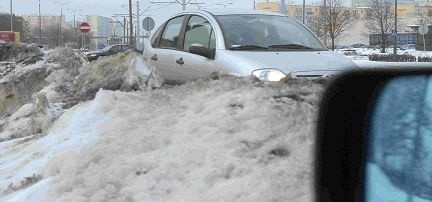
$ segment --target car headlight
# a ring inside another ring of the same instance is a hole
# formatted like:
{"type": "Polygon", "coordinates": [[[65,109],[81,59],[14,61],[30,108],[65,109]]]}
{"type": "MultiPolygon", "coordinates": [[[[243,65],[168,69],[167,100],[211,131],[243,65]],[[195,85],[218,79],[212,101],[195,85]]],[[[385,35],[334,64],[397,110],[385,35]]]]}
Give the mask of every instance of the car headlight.
{"type": "Polygon", "coordinates": [[[276,69],[260,69],[252,72],[252,76],[253,75],[263,81],[277,82],[288,76],[286,74],[276,69]]]}

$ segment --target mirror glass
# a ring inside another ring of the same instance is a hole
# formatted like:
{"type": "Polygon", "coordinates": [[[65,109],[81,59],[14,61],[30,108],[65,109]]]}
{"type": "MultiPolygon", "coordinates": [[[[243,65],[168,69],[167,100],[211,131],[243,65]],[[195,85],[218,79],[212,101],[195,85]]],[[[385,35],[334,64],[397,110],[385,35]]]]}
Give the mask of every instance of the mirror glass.
{"type": "Polygon", "coordinates": [[[366,176],[365,187],[365,197],[366,201],[419,202],[432,201],[432,81],[432,77],[427,75],[421,75],[417,76],[404,76],[395,78],[391,80],[383,87],[376,100],[371,116],[368,138],[368,142],[366,166],[365,172],[366,176]]]}

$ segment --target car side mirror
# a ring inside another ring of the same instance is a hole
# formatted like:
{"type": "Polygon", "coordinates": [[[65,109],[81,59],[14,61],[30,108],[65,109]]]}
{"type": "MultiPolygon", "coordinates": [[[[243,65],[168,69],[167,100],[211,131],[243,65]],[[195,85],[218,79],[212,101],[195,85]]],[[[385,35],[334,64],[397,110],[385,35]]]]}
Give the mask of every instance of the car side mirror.
{"type": "Polygon", "coordinates": [[[192,44],[189,49],[189,52],[193,54],[199,55],[210,59],[214,59],[215,57],[215,51],[213,48],[212,50],[207,48],[200,44],[192,44]]]}
{"type": "Polygon", "coordinates": [[[367,70],[348,72],[333,78],[327,87],[320,105],[316,141],[315,192],[317,201],[363,201],[367,202],[384,201],[432,201],[432,144],[432,68],[407,68],[405,69],[395,69],[367,70]]]}

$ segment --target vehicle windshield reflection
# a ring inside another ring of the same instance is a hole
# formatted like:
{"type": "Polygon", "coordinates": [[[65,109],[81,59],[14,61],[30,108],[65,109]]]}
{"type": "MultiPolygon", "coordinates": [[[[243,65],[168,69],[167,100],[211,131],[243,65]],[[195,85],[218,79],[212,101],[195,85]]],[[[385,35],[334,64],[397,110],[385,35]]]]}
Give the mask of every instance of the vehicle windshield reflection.
{"type": "Polygon", "coordinates": [[[103,51],[108,51],[113,47],[115,46],[111,45],[109,46],[107,46],[100,50],[103,51]]]}
{"type": "Polygon", "coordinates": [[[232,15],[220,15],[215,17],[220,21],[220,25],[224,31],[224,36],[228,49],[240,46],[250,46],[263,47],[267,48],[273,46],[283,46],[277,48],[280,50],[299,50],[298,45],[305,47],[310,47],[311,50],[325,50],[325,48],[317,38],[305,27],[290,17],[270,15],[260,15],[234,14],[232,15]],[[285,46],[288,44],[297,44],[297,46],[285,46]]]}
{"type": "Polygon", "coordinates": [[[405,202],[432,201],[432,86],[431,77],[423,75],[421,76],[415,76],[399,77],[388,82],[379,95],[371,117],[371,126],[369,132],[368,152],[366,164],[366,180],[365,187],[366,201],[398,201],[405,202]]]}

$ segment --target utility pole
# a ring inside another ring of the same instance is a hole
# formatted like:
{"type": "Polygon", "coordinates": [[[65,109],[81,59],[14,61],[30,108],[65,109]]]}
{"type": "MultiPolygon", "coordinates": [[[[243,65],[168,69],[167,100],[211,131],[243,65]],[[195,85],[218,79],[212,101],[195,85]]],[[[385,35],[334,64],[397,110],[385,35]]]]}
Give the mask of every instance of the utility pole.
{"type": "Polygon", "coordinates": [[[397,0],[395,0],[395,20],[394,18],[395,22],[395,31],[394,42],[393,53],[395,57],[397,54],[397,31],[398,33],[397,28],[397,0]]]}
{"type": "Polygon", "coordinates": [[[327,49],[327,9],[326,0],[323,0],[323,4],[324,4],[323,8],[324,12],[324,44],[326,47],[327,49]]]}
{"type": "Polygon", "coordinates": [[[136,30],[136,39],[135,41],[136,43],[136,47],[137,49],[140,44],[140,10],[139,1],[135,2],[137,3],[137,12],[136,16],[137,14],[136,30]]]}
{"type": "Polygon", "coordinates": [[[286,14],[286,7],[285,0],[280,0],[280,13],[285,14],[286,14]]]}
{"type": "Polygon", "coordinates": [[[130,15],[128,14],[115,14],[112,16],[116,19],[116,23],[117,21],[123,28],[123,38],[122,36],[123,43],[126,43],[128,38],[129,34],[127,26],[127,22],[126,17],[130,15]],[[123,23],[117,18],[119,17],[123,17],[123,23]]]}
{"type": "Polygon", "coordinates": [[[58,1],[55,1],[56,4],[60,5],[60,9],[61,9],[59,21],[60,21],[59,24],[59,30],[57,34],[58,38],[57,42],[57,46],[61,45],[59,46],[61,46],[62,42],[62,21],[63,17],[61,16],[63,16],[62,9],[65,4],[66,6],[66,3],[62,3],[58,1]]]}
{"type": "Polygon", "coordinates": [[[12,0],[10,0],[10,25],[12,33],[13,31],[13,9],[12,6],[13,8],[12,4],[12,0]]]}
{"type": "Polygon", "coordinates": [[[303,0],[303,7],[302,12],[303,10],[302,17],[302,21],[304,25],[305,23],[305,0],[303,0]]]}
{"type": "Polygon", "coordinates": [[[254,0],[253,4],[254,3],[253,9],[254,8],[255,11],[256,9],[256,1],[254,0]]]}
{"type": "Polygon", "coordinates": [[[133,47],[135,46],[134,44],[133,29],[132,14],[132,0],[129,0],[129,25],[130,29],[129,34],[129,45],[133,47]]]}
{"type": "Polygon", "coordinates": [[[59,43],[61,47],[62,42],[62,6],[60,7],[61,9],[60,17],[60,21],[59,25],[61,25],[59,27],[60,31],[59,34],[60,32],[60,36],[59,40],[60,42],[59,43]]]}
{"type": "Polygon", "coordinates": [[[39,16],[39,43],[42,44],[42,24],[41,15],[41,11],[40,0],[38,0],[39,16]]]}
{"type": "Polygon", "coordinates": [[[76,12],[79,12],[83,10],[79,10],[67,9],[68,10],[72,12],[73,12],[73,28],[75,32],[76,43],[78,43],[78,33],[76,23],[76,12]]]}
{"type": "Polygon", "coordinates": [[[124,35],[123,39],[124,37],[124,42],[128,41],[127,38],[128,35],[126,31],[127,31],[127,26],[126,22],[127,24],[126,17],[127,16],[123,16],[124,21],[123,26],[124,24],[123,28],[124,26],[124,35]]]}

